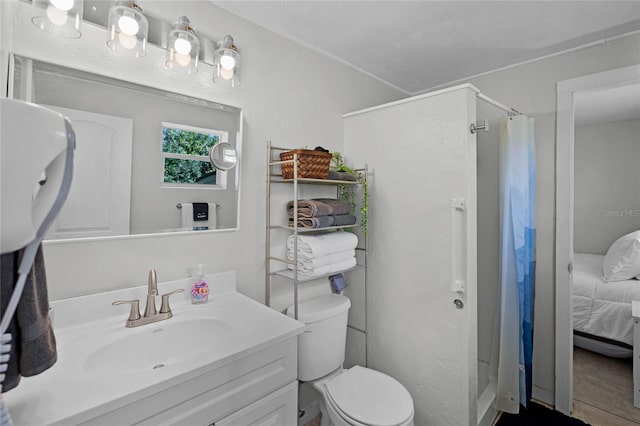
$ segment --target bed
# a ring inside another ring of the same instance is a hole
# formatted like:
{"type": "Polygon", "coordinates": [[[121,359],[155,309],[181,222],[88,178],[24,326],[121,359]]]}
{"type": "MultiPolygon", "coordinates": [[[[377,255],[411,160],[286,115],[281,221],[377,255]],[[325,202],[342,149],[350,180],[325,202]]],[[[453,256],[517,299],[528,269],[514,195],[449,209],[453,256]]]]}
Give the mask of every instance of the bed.
{"type": "Polygon", "coordinates": [[[636,279],[622,281],[608,282],[603,281],[603,255],[575,253],[574,258],[573,286],[574,322],[574,345],[612,357],[631,357],[633,341],[633,319],[631,315],[631,301],[640,299],[640,281],[636,279]]]}

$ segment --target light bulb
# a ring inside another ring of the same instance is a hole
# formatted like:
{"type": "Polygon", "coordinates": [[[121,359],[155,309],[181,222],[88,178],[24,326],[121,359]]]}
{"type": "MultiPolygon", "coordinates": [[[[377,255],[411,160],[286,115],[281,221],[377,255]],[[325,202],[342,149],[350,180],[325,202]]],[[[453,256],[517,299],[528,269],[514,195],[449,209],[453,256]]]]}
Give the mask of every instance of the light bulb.
{"type": "Polygon", "coordinates": [[[139,25],[137,21],[133,18],[128,16],[121,16],[118,20],[118,26],[121,32],[128,36],[133,36],[137,34],[139,30],[139,25]]]}
{"type": "Polygon", "coordinates": [[[186,67],[190,64],[191,60],[191,56],[189,55],[184,55],[176,52],[175,55],[175,60],[178,64],[179,65],[183,67],[186,67]]]}
{"type": "Polygon", "coordinates": [[[225,80],[229,80],[233,78],[234,74],[234,70],[232,69],[227,69],[223,67],[221,67],[220,72],[220,76],[225,80]]]}
{"type": "Polygon", "coordinates": [[[137,39],[136,37],[132,35],[128,35],[122,32],[118,33],[118,38],[119,42],[123,48],[128,49],[133,49],[136,47],[137,43],[137,39]]]}
{"type": "Polygon", "coordinates": [[[191,43],[187,40],[179,38],[175,40],[174,45],[175,51],[180,55],[188,55],[191,51],[192,47],[191,43]]]}
{"type": "Polygon", "coordinates": [[[229,70],[233,70],[235,66],[236,61],[235,60],[232,56],[228,55],[223,55],[220,59],[220,65],[221,65],[223,69],[229,70]]]}
{"type": "Polygon", "coordinates": [[[62,10],[50,5],[47,8],[46,13],[47,17],[54,25],[61,26],[65,25],[68,19],[67,11],[62,10]]]}
{"type": "Polygon", "coordinates": [[[51,5],[52,5],[56,8],[63,11],[68,11],[72,9],[74,5],[74,0],[50,0],[51,5]]]}

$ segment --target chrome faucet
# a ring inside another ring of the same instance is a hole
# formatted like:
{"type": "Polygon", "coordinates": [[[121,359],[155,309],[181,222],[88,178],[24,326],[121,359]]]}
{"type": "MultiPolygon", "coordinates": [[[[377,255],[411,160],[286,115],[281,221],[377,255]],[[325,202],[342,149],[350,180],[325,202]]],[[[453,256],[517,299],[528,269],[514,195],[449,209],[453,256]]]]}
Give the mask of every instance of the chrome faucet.
{"type": "Polygon", "coordinates": [[[162,295],[160,312],[157,312],[156,307],[155,298],[158,294],[157,285],[157,275],[155,269],[149,270],[148,285],[148,290],[145,309],[144,316],[141,316],[139,310],[139,300],[115,301],[111,305],[131,304],[131,308],[129,316],[126,321],[125,326],[130,328],[152,323],[159,321],[168,319],[173,316],[169,304],[169,297],[176,293],[184,292],[184,289],[177,289],[166,294],[162,295]]]}
{"type": "Polygon", "coordinates": [[[158,294],[157,285],[157,275],[155,269],[150,269],[148,279],[148,290],[144,315],[144,317],[154,317],[157,313],[156,311],[155,298],[158,294]]]}

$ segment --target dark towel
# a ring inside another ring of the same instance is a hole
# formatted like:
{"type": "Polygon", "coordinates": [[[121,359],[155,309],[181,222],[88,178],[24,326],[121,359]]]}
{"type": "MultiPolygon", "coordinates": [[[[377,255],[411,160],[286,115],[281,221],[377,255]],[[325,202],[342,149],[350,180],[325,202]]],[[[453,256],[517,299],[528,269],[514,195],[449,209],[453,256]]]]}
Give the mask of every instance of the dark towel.
{"type": "Polygon", "coordinates": [[[209,207],[208,203],[193,203],[193,220],[196,221],[207,221],[209,217],[209,207]]]}
{"type": "Polygon", "coordinates": [[[342,215],[338,215],[332,216],[334,220],[333,226],[340,226],[351,225],[356,224],[356,218],[354,215],[348,214],[340,214],[342,215]]]}
{"type": "MultiPolygon", "coordinates": [[[[18,385],[21,376],[33,376],[41,373],[54,365],[57,359],[56,344],[55,338],[49,317],[49,307],[44,259],[41,245],[38,250],[31,270],[27,278],[21,299],[17,307],[16,312],[7,332],[12,334],[11,349],[7,372],[3,385],[3,391],[7,391],[18,385]]],[[[4,314],[18,276],[18,270],[23,251],[18,251],[13,253],[3,254],[1,258],[0,285],[0,302],[1,313],[4,314]]]]}
{"type": "Polygon", "coordinates": [[[357,180],[356,176],[350,173],[345,172],[329,171],[328,179],[331,180],[355,181],[357,180]]]}
{"type": "Polygon", "coordinates": [[[352,209],[351,203],[349,201],[340,199],[335,199],[324,198],[320,199],[314,199],[313,201],[321,202],[331,207],[332,210],[331,215],[340,215],[347,214],[351,213],[352,209]]]}

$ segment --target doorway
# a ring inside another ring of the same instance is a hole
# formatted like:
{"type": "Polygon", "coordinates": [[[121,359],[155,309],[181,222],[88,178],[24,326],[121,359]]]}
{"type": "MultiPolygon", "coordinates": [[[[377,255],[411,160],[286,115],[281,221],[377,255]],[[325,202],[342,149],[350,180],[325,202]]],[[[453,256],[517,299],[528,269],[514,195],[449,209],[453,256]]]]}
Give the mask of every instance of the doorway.
{"type": "MultiPolygon", "coordinates": [[[[597,227],[590,225],[590,232],[582,231],[576,236],[576,226],[584,228],[589,220],[602,221],[606,212],[625,208],[604,197],[584,198],[584,184],[589,180],[590,172],[581,162],[602,148],[609,154],[615,151],[614,147],[596,143],[590,142],[593,149],[576,151],[578,140],[584,134],[593,137],[605,127],[578,127],[586,115],[591,115],[602,122],[605,115],[612,114],[614,119],[622,117],[624,102],[619,98],[613,101],[613,94],[636,90],[640,80],[640,65],[627,67],[559,82],[558,86],[556,174],[556,358],[555,406],[558,411],[569,414],[574,411],[574,373],[581,374],[587,364],[594,361],[607,363],[607,357],[592,359],[593,348],[588,352],[576,351],[576,358],[580,364],[580,370],[574,370],[574,329],[586,328],[587,334],[576,337],[576,343],[581,344],[582,338],[603,337],[606,342],[626,340],[619,335],[609,336],[606,325],[593,330],[592,312],[582,312],[581,287],[576,286],[574,280],[584,278],[584,265],[593,265],[594,279],[602,277],[602,270],[597,271],[609,246],[624,230],[605,229],[614,222],[597,227]],[[576,177],[587,181],[580,181],[576,187],[576,177]],[[602,207],[603,202],[611,206],[602,207]]],[[[632,329],[629,303],[627,316],[619,322],[632,329]]],[[[590,161],[605,161],[601,155],[590,161]]],[[[633,399],[633,392],[630,386],[628,398],[633,399]]],[[[590,293],[596,295],[597,282],[590,293]]],[[[585,390],[581,381],[579,391],[585,390]]],[[[608,369],[599,364],[602,371],[608,369]]],[[[634,101],[633,91],[630,97],[634,101]]],[[[590,301],[592,307],[596,302],[590,301]]]]}

